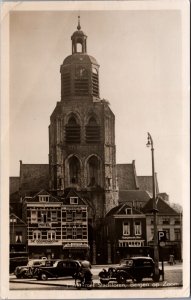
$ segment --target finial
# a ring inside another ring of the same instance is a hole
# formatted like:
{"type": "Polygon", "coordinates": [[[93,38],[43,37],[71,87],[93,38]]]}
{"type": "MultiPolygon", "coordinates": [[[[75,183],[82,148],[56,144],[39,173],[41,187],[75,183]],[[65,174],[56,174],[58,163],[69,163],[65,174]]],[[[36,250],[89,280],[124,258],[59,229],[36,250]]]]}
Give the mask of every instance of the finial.
{"type": "Polygon", "coordinates": [[[80,20],[80,16],[78,16],[78,24],[77,29],[80,30],[81,29],[80,20]]]}

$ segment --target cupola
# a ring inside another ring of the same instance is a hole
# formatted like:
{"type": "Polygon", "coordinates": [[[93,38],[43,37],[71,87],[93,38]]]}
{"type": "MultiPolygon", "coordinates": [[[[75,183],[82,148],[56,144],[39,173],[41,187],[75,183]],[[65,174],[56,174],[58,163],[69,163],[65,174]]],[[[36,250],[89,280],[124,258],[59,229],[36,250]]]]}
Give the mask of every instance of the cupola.
{"type": "Polygon", "coordinates": [[[60,69],[61,75],[61,101],[74,101],[78,100],[83,101],[91,101],[95,102],[100,101],[99,94],[99,66],[95,58],[87,54],[87,36],[81,29],[80,21],[80,17],[78,17],[78,21],[77,30],[73,33],[71,37],[72,43],[72,55],[67,56],[64,60],[62,65],[60,69]]]}

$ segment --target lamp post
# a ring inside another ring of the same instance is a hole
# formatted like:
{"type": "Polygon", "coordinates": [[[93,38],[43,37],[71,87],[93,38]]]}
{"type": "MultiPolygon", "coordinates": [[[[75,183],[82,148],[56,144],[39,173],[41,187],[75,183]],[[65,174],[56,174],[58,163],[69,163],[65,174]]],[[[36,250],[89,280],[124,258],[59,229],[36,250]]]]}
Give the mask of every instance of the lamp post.
{"type": "Polygon", "coordinates": [[[154,157],[154,153],[153,140],[149,132],[148,134],[148,138],[147,147],[151,147],[152,166],[152,180],[153,198],[153,209],[152,207],[154,226],[154,258],[155,268],[154,281],[159,281],[160,276],[159,271],[159,256],[158,243],[158,239],[157,220],[157,212],[158,212],[157,208],[156,193],[155,180],[155,176],[154,157]]]}

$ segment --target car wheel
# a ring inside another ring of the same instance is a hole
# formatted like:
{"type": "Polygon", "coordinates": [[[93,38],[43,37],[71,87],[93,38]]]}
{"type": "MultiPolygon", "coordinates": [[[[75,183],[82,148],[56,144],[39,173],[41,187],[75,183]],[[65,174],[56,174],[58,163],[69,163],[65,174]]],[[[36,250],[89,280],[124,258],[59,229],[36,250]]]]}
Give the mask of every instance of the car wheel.
{"type": "Polygon", "coordinates": [[[45,273],[41,273],[40,277],[42,281],[43,279],[43,281],[47,280],[47,275],[45,273]]]}
{"type": "Polygon", "coordinates": [[[100,279],[100,283],[102,284],[106,284],[107,285],[109,281],[110,280],[104,279],[100,279]]]}
{"type": "Polygon", "coordinates": [[[142,277],[139,277],[135,278],[137,283],[141,283],[142,281],[142,277]]]}
{"type": "Polygon", "coordinates": [[[159,282],[160,276],[160,274],[153,274],[153,277],[152,278],[154,282],[159,282]]]}
{"type": "Polygon", "coordinates": [[[126,283],[126,279],[123,275],[119,275],[117,279],[117,283],[119,284],[123,284],[126,283]]]}

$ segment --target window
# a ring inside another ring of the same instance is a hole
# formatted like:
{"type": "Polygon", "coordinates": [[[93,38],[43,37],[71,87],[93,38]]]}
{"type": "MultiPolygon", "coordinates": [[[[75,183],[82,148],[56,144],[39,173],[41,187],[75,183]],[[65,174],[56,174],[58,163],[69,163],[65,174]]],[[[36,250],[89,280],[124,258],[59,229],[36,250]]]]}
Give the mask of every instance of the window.
{"type": "Polygon", "coordinates": [[[66,142],[69,143],[80,143],[80,127],[76,120],[75,116],[71,116],[69,119],[65,129],[65,134],[66,142]]]}
{"type": "Polygon", "coordinates": [[[34,231],[33,232],[33,240],[40,240],[42,237],[41,231],[37,230],[36,230],[34,231]]]}
{"type": "Polygon", "coordinates": [[[39,195],[39,202],[48,202],[49,200],[49,196],[48,195],[44,196],[46,195],[39,195]]]}
{"type": "Polygon", "coordinates": [[[180,241],[181,237],[180,229],[179,228],[175,228],[174,231],[174,239],[178,241],[180,241]]]}
{"type": "Polygon", "coordinates": [[[79,183],[80,173],[80,164],[78,159],[74,156],[69,159],[69,173],[70,183],[73,184],[77,184],[79,183]]]}
{"type": "Polygon", "coordinates": [[[51,214],[51,220],[52,222],[56,222],[57,220],[57,211],[52,211],[51,214]]]}
{"type": "Polygon", "coordinates": [[[100,142],[100,127],[97,123],[96,119],[93,117],[92,116],[89,120],[89,121],[86,127],[86,142],[89,143],[96,143],[100,142]]]}
{"type": "Polygon", "coordinates": [[[125,213],[128,214],[132,214],[132,208],[126,208],[125,213]]]}
{"type": "Polygon", "coordinates": [[[70,197],[70,204],[78,204],[78,197],[70,197]]]}
{"type": "Polygon", "coordinates": [[[56,232],[52,230],[51,230],[47,232],[47,239],[50,240],[56,240],[56,232]]]}
{"type": "Polygon", "coordinates": [[[179,225],[180,223],[180,218],[175,218],[174,223],[175,225],[179,225]]]}
{"type": "Polygon", "coordinates": [[[162,219],[162,223],[166,225],[170,224],[170,218],[166,217],[163,217],[162,219]]]}
{"type": "Polygon", "coordinates": [[[130,235],[130,222],[129,221],[125,221],[124,223],[123,221],[123,235],[130,235]]]}
{"type": "Polygon", "coordinates": [[[92,89],[93,96],[98,97],[99,97],[99,83],[98,74],[98,70],[95,68],[93,68],[92,71],[92,85],[93,91],[92,89]]]}
{"type": "Polygon", "coordinates": [[[15,239],[16,243],[22,243],[22,232],[20,231],[16,231],[16,234],[15,239]]]}
{"type": "Polygon", "coordinates": [[[46,223],[47,221],[47,212],[46,211],[42,211],[41,214],[41,221],[42,223],[46,223]]]}
{"type": "Polygon", "coordinates": [[[94,187],[98,185],[100,178],[99,174],[100,172],[100,164],[98,158],[95,156],[91,156],[88,161],[88,165],[87,163],[88,169],[88,186],[90,187],[94,187]]]}
{"type": "Polygon", "coordinates": [[[170,240],[170,229],[168,228],[164,229],[166,228],[164,228],[161,230],[166,231],[166,239],[169,240],[170,240]]]}
{"type": "Polygon", "coordinates": [[[31,210],[31,223],[37,223],[38,222],[37,215],[37,211],[35,210],[31,210]]]}
{"type": "Polygon", "coordinates": [[[67,211],[66,214],[66,222],[70,222],[73,221],[73,215],[72,211],[67,211]]]}
{"type": "Polygon", "coordinates": [[[140,221],[136,221],[134,225],[135,233],[135,235],[141,235],[141,222],[140,221]]]}

